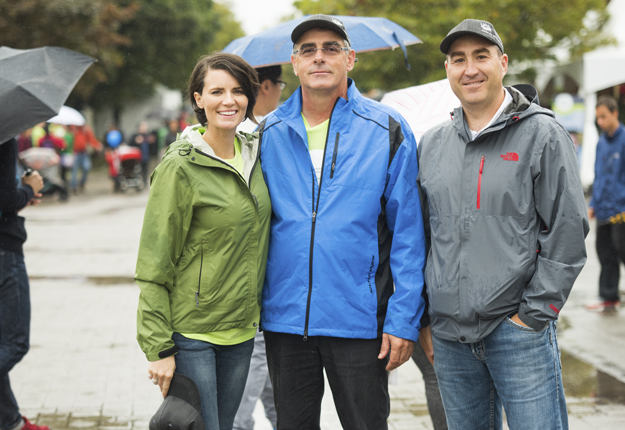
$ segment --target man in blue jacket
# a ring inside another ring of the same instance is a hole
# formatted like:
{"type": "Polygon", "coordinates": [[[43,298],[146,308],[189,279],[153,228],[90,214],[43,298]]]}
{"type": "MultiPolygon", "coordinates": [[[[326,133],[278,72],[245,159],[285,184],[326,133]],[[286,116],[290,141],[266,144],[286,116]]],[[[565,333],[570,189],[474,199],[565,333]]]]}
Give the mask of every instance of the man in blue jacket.
{"type": "Polygon", "coordinates": [[[268,364],[276,402],[279,429],[319,428],[325,369],[343,428],[384,430],[390,410],[387,373],[409,359],[418,336],[419,322],[424,306],[421,296],[425,255],[424,233],[416,183],[417,171],[415,138],[403,118],[393,109],[362,97],[347,74],[354,67],[355,55],[343,23],[329,16],[315,15],[299,24],[292,32],[293,49],[292,64],[302,86],[279,108],[260,124],[262,168],[272,201],[273,215],[261,320],[266,340],[268,364]]]}
{"type": "Polygon", "coordinates": [[[625,264],[625,128],[619,121],[618,104],[614,98],[606,96],[599,99],[596,106],[596,117],[598,125],[603,131],[596,148],[595,176],[593,187],[593,192],[588,211],[589,218],[597,218],[596,243],[596,248],[601,266],[599,282],[599,294],[600,298],[598,302],[587,305],[587,309],[597,311],[613,311],[617,309],[620,303],[619,292],[619,260],[625,264]]]}

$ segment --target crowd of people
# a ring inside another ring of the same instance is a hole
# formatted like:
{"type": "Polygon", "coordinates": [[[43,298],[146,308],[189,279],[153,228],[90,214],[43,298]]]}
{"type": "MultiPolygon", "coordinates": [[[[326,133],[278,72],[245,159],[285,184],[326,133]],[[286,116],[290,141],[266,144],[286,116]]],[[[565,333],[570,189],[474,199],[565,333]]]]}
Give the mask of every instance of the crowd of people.
{"type": "MultiPolygon", "coordinates": [[[[255,69],[235,54],[215,53],[200,59],[191,74],[187,96],[200,123],[189,126],[173,120],[151,134],[145,121],[127,141],[115,127],[99,142],[88,128],[37,127],[23,134],[10,148],[49,147],[59,152],[64,182],[71,165],[71,191],[83,189],[90,166],[88,148],[113,152],[126,145],[135,147],[142,183],[148,184],[150,157],[159,154],[160,162],[152,173],[135,274],[140,291],[137,318],[137,340],[148,361],[148,377],[164,395],[182,396],[192,407],[189,413],[177,403],[165,401],[149,426],[209,430],[253,429],[252,410],[261,398],[268,418],[275,429],[319,429],[325,373],[343,429],[384,430],[390,413],[389,373],[412,358],[424,375],[428,405],[435,429],[502,429],[504,413],[510,429],[569,428],[556,327],[561,310],[586,260],[585,238],[589,229],[589,217],[598,217],[597,244],[602,265],[599,307],[618,307],[618,272],[625,221],[625,149],[617,105],[602,98],[597,105],[598,124],[605,132],[598,147],[597,180],[588,215],[573,142],[552,112],[539,106],[536,90],[529,85],[503,86],[509,60],[502,41],[492,23],[468,18],[452,28],[440,44],[448,80],[460,103],[448,121],[429,130],[417,143],[408,123],[394,109],[362,96],[348,74],[357,62],[349,35],[340,19],[319,14],[302,21],[292,32],[292,65],[301,86],[278,108],[284,84],[280,65],[255,69]]],[[[18,188],[11,170],[12,206],[0,199],[2,213],[18,224],[17,209],[36,201],[43,182],[36,172],[23,178],[18,188]]],[[[14,258],[17,277],[25,275],[21,245],[25,237],[0,230],[1,258],[14,258]]],[[[37,430],[18,414],[15,407],[0,417],[1,429],[37,430]]],[[[0,347],[2,378],[27,350],[28,330],[21,328],[26,347],[10,358],[0,347]]],[[[19,285],[27,297],[27,280],[19,285]]]]}

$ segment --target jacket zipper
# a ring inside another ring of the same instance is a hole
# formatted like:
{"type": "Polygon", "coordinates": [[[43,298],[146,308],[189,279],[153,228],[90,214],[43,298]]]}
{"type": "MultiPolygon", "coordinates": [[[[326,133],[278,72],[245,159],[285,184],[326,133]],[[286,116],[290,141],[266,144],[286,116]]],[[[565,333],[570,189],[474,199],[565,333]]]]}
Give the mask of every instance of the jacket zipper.
{"type": "Polygon", "coordinates": [[[196,307],[199,308],[199,296],[201,288],[201,280],[203,264],[203,245],[201,248],[201,254],[200,269],[199,274],[198,289],[195,293],[196,307]]]}
{"type": "Polygon", "coordinates": [[[336,165],[336,161],[338,149],[339,141],[339,133],[337,132],[336,136],[334,149],[332,161],[330,178],[333,178],[335,170],[336,165]]]}
{"type": "Polygon", "coordinates": [[[483,170],[485,160],[485,156],[483,155],[482,154],[480,164],[478,181],[477,194],[477,209],[480,209],[481,189],[481,186],[483,170]]]}
{"type": "MultiPolygon", "coordinates": [[[[328,124],[328,132],[326,136],[326,142],[324,148],[323,160],[319,182],[316,205],[315,206],[314,185],[314,179],[315,177],[314,166],[312,171],[313,179],[312,199],[313,205],[310,250],[309,263],[309,286],[307,300],[305,319],[305,323],[303,340],[307,342],[308,336],[308,332],[311,298],[313,282],[313,259],[314,239],[316,223],[316,219],[318,211],[319,202],[325,164],[325,159],[330,128],[331,127],[332,115],[335,108],[340,98],[339,96],[335,102],[331,112],[328,124]]],[[[337,133],[336,140],[338,143],[339,133],[337,133]]]]}

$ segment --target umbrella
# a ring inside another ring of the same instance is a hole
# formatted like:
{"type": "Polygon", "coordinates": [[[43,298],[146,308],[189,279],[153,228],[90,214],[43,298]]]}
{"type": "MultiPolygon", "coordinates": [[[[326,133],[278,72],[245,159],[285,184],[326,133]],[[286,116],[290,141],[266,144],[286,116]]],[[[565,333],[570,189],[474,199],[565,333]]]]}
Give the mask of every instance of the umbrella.
{"type": "Polygon", "coordinates": [[[66,125],[70,125],[83,126],[86,122],[85,118],[81,113],[74,109],[70,107],[66,106],[62,106],[59,112],[59,114],[46,121],[49,123],[59,124],[66,125]]]}
{"type": "Polygon", "coordinates": [[[396,109],[406,120],[409,124],[417,140],[429,129],[449,119],[452,111],[461,104],[459,100],[452,91],[448,80],[444,79],[439,81],[398,90],[385,94],[381,100],[381,103],[386,104],[396,109]]]}
{"type": "MultiPolygon", "coordinates": [[[[235,40],[225,47],[223,52],[239,55],[254,67],[261,67],[289,63],[292,51],[292,43],[290,37],[292,30],[310,16],[304,16],[251,36],[246,36],[235,40]]],[[[343,22],[353,46],[352,47],[357,53],[370,51],[400,48],[403,50],[408,69],[406,46],[422,42],[421,40],[399,25],[385,18],[375,17],[333,16],[343,22]]]]}
{"type": "Polygon", "coordinates": [[[38,171],[59,164],[60,158],[56,151],[52,148],[33,147],[23,151],[18,154],[19,159],[28,167],[38,171]]]}
{"type": "Polygon", "coordinates": [[[73,88],[84,72],[96,60],[76,52],[56,47],[47,47],[25,50],[14,49],[6,47],[0,47],[0,144],[38,123],[45,121],[57,114],[73,88]]]}

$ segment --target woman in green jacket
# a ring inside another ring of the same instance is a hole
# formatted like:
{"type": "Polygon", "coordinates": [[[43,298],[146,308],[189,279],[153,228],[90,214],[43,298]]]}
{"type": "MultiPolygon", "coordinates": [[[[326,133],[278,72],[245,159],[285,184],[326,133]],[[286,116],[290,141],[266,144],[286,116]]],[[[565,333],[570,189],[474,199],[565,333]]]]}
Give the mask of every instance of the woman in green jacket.
{"type": "Polygon", "coordinates": [[[255,336],[260,318],[260,305],[267,253],[271,205],[259,162],[259,142],[257,134],[236,134],[236,127],[247,117],[252,120],[258,82],[255,70],[237,55],[218,53],[200,59],[191,76],[188,94],[201,125],[188,127],[168,149],[151,177],[151,188],[143,225],[135,279],[141,290],[137,315],[138,341],[149,362],[148,375],[166,396],[174,371],[189,377],[196,383],[200,392],[203,419],[207,430],[230,430],[243,393],[255,336]]]}

